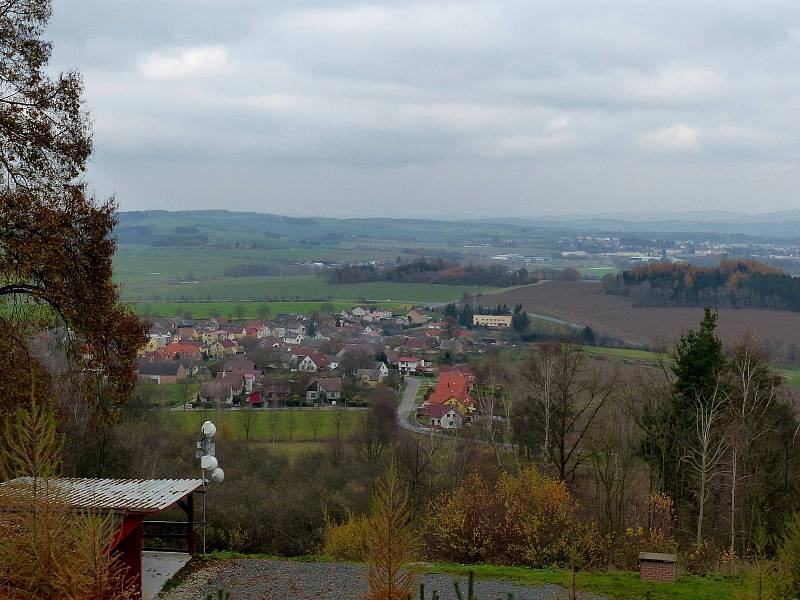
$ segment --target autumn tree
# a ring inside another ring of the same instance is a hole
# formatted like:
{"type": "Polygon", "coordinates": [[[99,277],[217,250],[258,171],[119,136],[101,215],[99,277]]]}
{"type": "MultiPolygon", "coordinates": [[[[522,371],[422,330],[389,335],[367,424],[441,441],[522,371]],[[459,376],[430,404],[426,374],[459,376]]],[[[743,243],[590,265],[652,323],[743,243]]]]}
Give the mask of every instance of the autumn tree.
{"type": "Polygon", "coordinates": [[[0,0],[0,43],[4,49],[0,56],[0,114],[3,125],[0,129],[0,183],[4,184],[0,199],[0,355],[0,366],[5,374],[0,386],[0,417],[28,401],[26,381],[37,380],[42,397],[47,397],[46,370],[29,345],[33,335],[50,328],[53,345],[63,343],[72,365],[58,374],[60,380],[70,373],[71,398],[82,397],[99,410],[123,402],[132,390],[136,351],[144,341],[144,326],[130,311],[118,305],[118,291],[111,278],[111,260],[116,246],[111,236],[115,221],[113,200],[98,202],[88,196],[79,179],[92,149],[88,118],[82,107],[82,80],[76,71],[52,78],[46,73],[52,45],[41,38],[51,11],[51,2],[36,0],[0,0]]]}
{"type": "Polygon", "coordinates": [[[368,551],[368,572],[370,587],[369,600],[405,600],[410,597],[415,579],[414,574],[405,568],[414,559],[416,552],[416,537],[411,527],[411,515],[407,492],[401,482],[395,465],[392,461],[385,475],[378,480],[375,493],[370,535],[367,541],[368,551]]]}

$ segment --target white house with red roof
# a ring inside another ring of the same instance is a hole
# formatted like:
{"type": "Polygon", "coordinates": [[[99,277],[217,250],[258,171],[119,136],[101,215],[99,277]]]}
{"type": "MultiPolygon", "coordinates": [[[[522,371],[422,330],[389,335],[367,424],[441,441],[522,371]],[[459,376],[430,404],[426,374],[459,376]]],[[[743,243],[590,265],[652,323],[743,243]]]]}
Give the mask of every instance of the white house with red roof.
{"type": "Polygon", "coordinates": [[[400,357],[397,359],[398,369],[401,375],[427,375],[433,373],[433,368],[430,362],[423,358],[411,357],[400,357]]]}
{"type": "Polygon", "coordinates": [[[431,425],[435,427],[440,427],[444,429],[453,429],[462,428],[464,421],[464,417],[458,408],[450,405],[431,404],[428,409],[431,425]]]}

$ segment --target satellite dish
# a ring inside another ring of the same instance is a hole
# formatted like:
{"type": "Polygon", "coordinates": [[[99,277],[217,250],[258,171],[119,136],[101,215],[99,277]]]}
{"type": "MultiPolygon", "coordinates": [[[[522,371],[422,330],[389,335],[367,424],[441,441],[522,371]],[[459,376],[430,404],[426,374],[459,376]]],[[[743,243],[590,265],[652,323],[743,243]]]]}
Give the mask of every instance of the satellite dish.
{"type": "Polygon", "coordinates": [[[211,438],[215,435],[216,431],[215,425],[210,421],[205,421],[201,427],[201,431],[206,437],[211,438]]]}
{"type": "Polygon", "coordinates": [[[224,471],[220,468],[215,468],[211,474],[211,481],[215,483],[222,483],[224,480],[224,471]]]}
{"type": "Polygon", "coordinates": [[[218,465],[218,461],[215,456],[210,455],[206,455],[201,457],[201,468],[210,471],[217,469],[218,465]]]}

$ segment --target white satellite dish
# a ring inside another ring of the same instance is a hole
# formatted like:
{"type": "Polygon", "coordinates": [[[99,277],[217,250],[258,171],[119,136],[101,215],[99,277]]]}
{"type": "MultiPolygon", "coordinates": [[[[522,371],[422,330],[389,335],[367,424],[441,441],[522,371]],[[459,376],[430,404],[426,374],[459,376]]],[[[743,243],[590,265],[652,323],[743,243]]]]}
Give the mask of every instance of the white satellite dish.
{"type": "Polygon", "coordinates": [[[216,457],[211,455],[206,455],[201,457],[201,468],[205,470],[212,471],[218,468],[218,461],[216,457]]]}
{"type": "Polygon", "coordinates": [[[211,438],[215,435],[216,431],[215,425],[210,421],[205,421],[201,427],[201,431],[206,437],[211,438]]]}
{"type": "Polygon", "coordinates": [[[215,468],[211,474],[211,481],[215,483],[222,483],[224,480],[224,471],[220,468],[215,468]]]}

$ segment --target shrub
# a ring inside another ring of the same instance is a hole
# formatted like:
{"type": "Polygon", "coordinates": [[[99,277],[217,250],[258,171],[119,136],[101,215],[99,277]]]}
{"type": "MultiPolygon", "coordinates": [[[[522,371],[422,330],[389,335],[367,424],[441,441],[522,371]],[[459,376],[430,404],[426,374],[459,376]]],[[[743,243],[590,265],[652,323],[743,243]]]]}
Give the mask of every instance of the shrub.
{"type": "Polygon", "coordinates": [[[326,516],[325,523],[325,529],[323,545],[323,553],[328,556],[343,560],[362,561],[367,558],[367,539],[371,525],[370,520],[366,515],[358,517],[350,515],[347,521],[341,524],[332,523],[326,516]]]}
{"type": "Polygon", "coordinates": [[[430,556],[463,563],[474,562],[489,562],[497,556],[496,544],[501,524],[501,509],[496,497],[477,473],[472,473],[466,477],[464,481],[451,492],[445,492],[429,504],[423,527],[425,534],[425,542],[430,556]]]}
{"type": "Polygon", "coordinates": [[[563,482],[545,476],[530,466],[515,475],[502,473],[494,488],[490,489],[481,477],[473,473],[451,492],[443,494],[431,503],[424,524],[425,538],[429,556],[460,562],[494,562],[535,566],[569,562],[571,548],[577,546],[582,549],[580,562],[585,565],[597,560],[602,552],[601,538],[593,524],[577,520],[578,504],[563,482]]]}
{"type": "Polygon", "coordinates": [[[694,545],[693,545],[686,558],[686,567],[688,571],[696,575],[704,575],[716,568],[719,558],[719,554],[710,540],[704,540],[694,545]]]}
{"type": "Polygon", "coordinates": [[[617,566],[631,570],[637,569],[639,552],[675,552],[678,547],[673,534],[674,514],[674,504],[670,497],[665,494],[650,494],[645,502],[643,515],[632,515],[628,517],[628,525],[623,536],[614,536],[614,545],[613,560],[617,566]]]}

